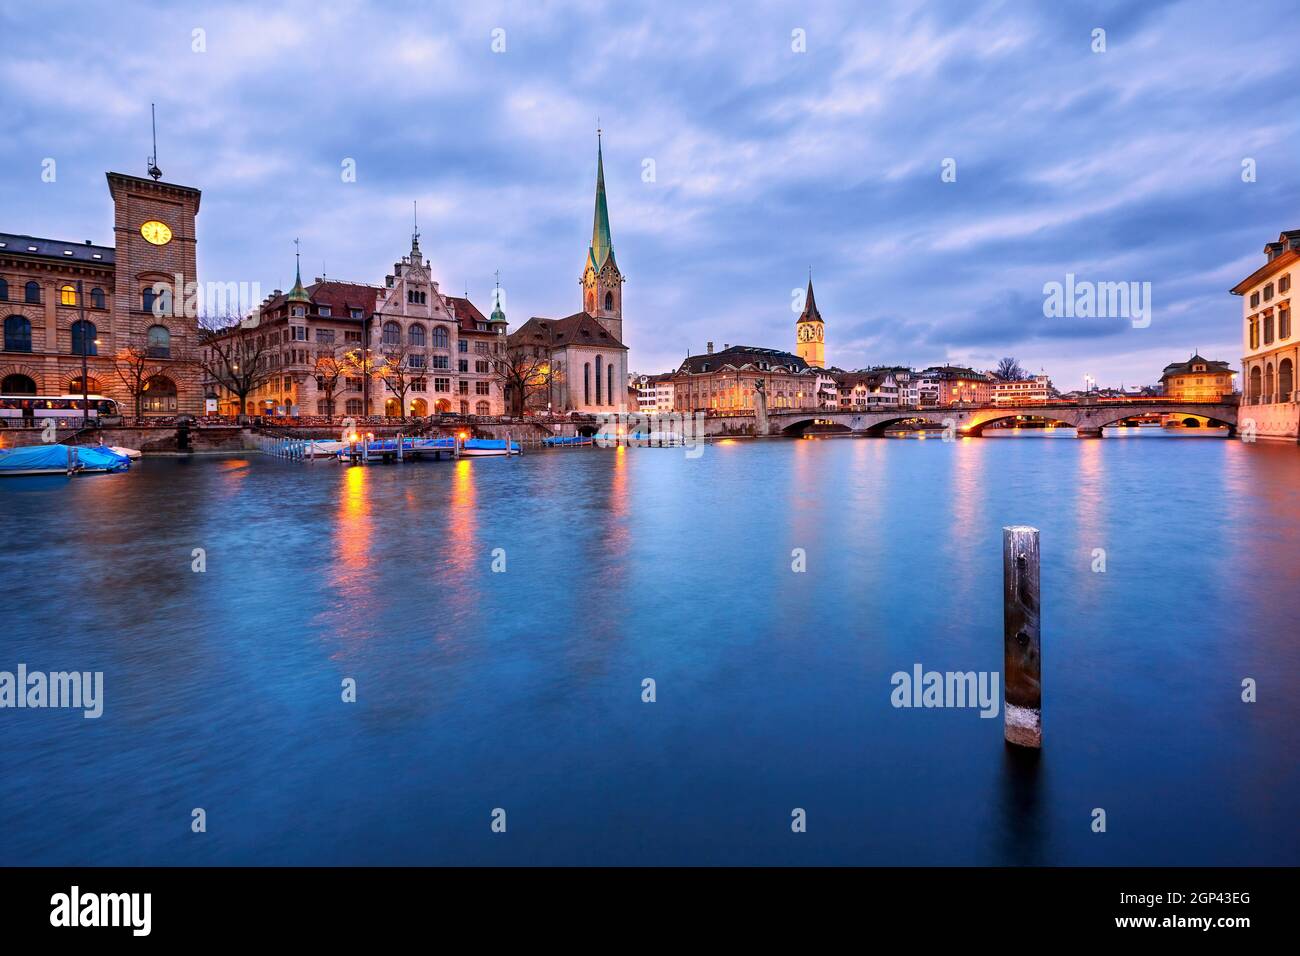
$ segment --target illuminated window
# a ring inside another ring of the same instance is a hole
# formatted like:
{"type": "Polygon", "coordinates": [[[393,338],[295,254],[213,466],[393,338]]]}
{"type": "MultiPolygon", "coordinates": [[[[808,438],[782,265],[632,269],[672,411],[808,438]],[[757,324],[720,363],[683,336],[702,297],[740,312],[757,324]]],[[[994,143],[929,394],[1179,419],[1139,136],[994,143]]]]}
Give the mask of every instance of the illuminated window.
{"type": "Polygon", "coordinates": [[[64,284],[60,290],[60,296],[61,304],[67,306],[75,306],[77,303],[75,286],[68,284],[64,284]]]}

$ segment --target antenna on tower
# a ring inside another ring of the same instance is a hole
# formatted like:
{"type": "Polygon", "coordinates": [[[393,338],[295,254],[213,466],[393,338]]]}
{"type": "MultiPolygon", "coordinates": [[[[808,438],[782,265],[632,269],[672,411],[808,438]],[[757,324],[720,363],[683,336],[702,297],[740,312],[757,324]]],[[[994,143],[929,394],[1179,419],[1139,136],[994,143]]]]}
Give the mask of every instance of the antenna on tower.
{"type": "Polygon", "coordinates": [[[151,103],[151,122],[153,146],[153,152],[148,161],[148,175],[156,181],[160,179],[162,173],[157,164],[156,115],[156,109],[155,104],[151,103]]]}

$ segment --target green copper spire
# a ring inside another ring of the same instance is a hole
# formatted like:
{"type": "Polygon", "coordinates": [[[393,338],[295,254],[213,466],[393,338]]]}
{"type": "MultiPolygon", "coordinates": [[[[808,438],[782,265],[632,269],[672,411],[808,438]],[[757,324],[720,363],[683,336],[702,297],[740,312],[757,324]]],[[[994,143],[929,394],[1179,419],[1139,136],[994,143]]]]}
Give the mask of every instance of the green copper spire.
{"type": "Polygon", "coordinates": [[[295,284],[288,294],[287,299],[293,301],[309,302],[310,298],[301,282],[299,240],[295,238],[296,278],[295,284]]]}
{"type": "Polygon", "coordinates": [[[501,294],[499,280],[499,269],[496,274],[496,284],[494,294],[494,309],[490,317],[490,322],[506,322],[506,317],[501,305],[501,294]]]}
{"type": "Polygon", "coordinates": [[[597,272],[601,269],[612,251],[612,244],[603,172],[603,159],[601,141],[601,131],[598,127],[598,166],[592,241],[590,251],[591,264],[597,272]]]}

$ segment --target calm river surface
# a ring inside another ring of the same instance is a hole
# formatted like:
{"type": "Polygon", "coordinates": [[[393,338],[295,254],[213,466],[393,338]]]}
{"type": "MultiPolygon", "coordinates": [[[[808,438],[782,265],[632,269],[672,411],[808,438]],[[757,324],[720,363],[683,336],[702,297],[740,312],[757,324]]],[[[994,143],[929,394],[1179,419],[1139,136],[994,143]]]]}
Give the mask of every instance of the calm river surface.
{"type": "Polygon", "coordinates": [[[0,710],[0,864],[460,863],[1300,864],[1300,448],[1155,433],[1100,440],[841,440],[714,443],[695,461],[671,449],[566,449],[501,459],[348,468],[258,456],[144,461],[124,475],[4,480],[0,487],[0,670],[103,670],[106,704],[98,721],[69,710],[0,710]],[[1002,722],[966,709],[894,709],[890,674],[913,669],[1001,671],[1001,526],[1028,523],[1042,529],[1045,748],[1039,761],[1021,760],[1002,744],[1002,722]],[[791,833],[791,809],[807,810],[807,833],[791,833]],[[1258,703],[1240,701],[1244,677],[1258,681],[1258,703]],[[1106,809],[1107,833],[1091,832],[1092,808],[1106,809]],[[207,811],[207,833],[190,832],[193,808],[207,811]],[[490,832],[493,808],[507,811],[507,833],[490,832]],[[343,679],[357,680],[357,703],[341,702],[343,679]],[[641,702],[645,677],[657,681],[657,702],[641,702]],[[193,548],[206,549],[206,572],[191,571],[193,548]],[[791,572],[794,548],[806,550],[807,572],[791,572]],[[1106,573],[1091,571],[1095,548],[1106,549],[1106,573]],[[496,548],[505,549],[506,573],[491,571],[496,548]]]}

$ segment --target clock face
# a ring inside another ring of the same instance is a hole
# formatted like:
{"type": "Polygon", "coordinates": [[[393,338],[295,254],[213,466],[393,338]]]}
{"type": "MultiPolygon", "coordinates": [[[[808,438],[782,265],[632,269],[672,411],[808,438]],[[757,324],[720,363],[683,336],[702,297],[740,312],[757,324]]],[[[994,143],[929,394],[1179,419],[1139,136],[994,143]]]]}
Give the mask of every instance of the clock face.
{"type": "Polygon", "coordinates": [[[141,235],[152,244],[161,246],[172,240],[172,230],[164,223],[152,219],[141,226],[141,235]]]}

